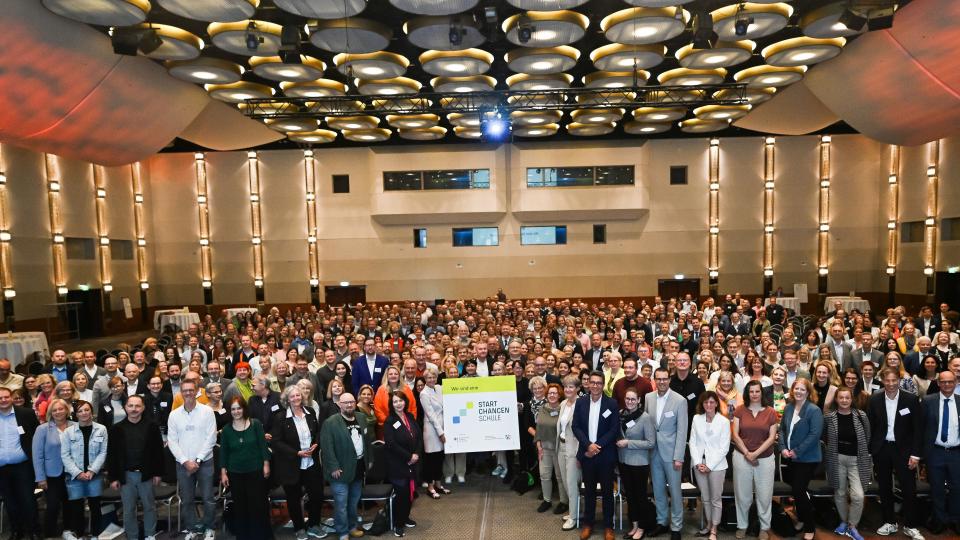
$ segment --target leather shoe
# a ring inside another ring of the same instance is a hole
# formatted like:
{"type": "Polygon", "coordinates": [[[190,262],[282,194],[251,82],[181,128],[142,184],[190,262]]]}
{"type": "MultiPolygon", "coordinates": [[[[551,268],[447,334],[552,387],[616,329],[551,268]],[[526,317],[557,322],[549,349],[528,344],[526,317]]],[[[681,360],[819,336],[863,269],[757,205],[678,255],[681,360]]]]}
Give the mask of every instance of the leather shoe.
{"type": "Polygon", "coordinates": [[[681,540],[681,535],[680,531],[671,531],[671,540],[681,540]]]}
{"type": "Polygon", "coordinates": [[[615,540],[615,533],[613,529],[611,528],[606,528],[604,532],[604,540],[615,540]]]}
{"type": "Polygon", "coordinates": [[[592,534],[592,527],[590,526],[584,526],[581,530],[580,534],[579,536],[580,540],[585,540],[589,539],[592,534]]]}
{"type": "Polygon", "coordinates": [[[932,534],[937,535],[941,534],[945,529],[944,525],[938,521],[935,520],[928,523],[927,528],[932,534]]]}
{"type": "Polygon", "coordinates": [[[658,536],[667,532],[667,528],[664,526],[658,523],[654,528],[646,533],[645,536],[650,538],[658,536]]]}

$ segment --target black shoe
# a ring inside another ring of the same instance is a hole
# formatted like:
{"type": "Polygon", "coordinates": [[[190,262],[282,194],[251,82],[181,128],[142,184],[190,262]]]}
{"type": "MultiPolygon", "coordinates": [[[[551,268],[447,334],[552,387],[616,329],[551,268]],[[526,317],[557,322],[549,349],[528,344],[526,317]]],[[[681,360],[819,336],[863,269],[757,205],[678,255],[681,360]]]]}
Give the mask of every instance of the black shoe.
{"type": "Polygon", "coordinates": [[[680,531],[671,531],[671,540],[681,540],[681,535],[680,531]]]}
{"type": "Polygon", "coordinates": [[[654,528],[646,532],[645,536],[650,538],[658,536],[668,531],[667,527],[660,524],[657,524],[654,528]]]}
{"type": "Polygon", "coordinates": [[[543,513],[545,512],[552,507],[552,503],[548,501],[544,501],[538,506],[537,511],[539,513],[543,513]]]}
{"type": "Polygon", "coordinates": [[[404,535],[404,530],[402,527],[398,527],[394,529],[393,533],[395,537],[403,537],[404,535]]]}
{"type": "Polygon", "coordinates": [[[938,521],[935,520],[928,523],[927,528],[932,534],[937,535],[941,534],[945,529],[944,525],[938,521]]]}
{"type": "Polygon", "coordinates": [[[508,472],[503,478],[501,482],[505,485],[510,485],[513,481],[515,477],[516,476],[508,472]]]}
{"type": "Polygon", "coordinates": [[[553,514],[558,515],[562,515],[568,512],[569,508],[567,504],[563,503],[559,503],[555,508],[553,512],[553,514]]]}
{"type": "Polygon", "coordinates": [[[405,527],[410,528],[416,527],[417,523],[412,519],[408,518],[404,523],[405,527]]]}

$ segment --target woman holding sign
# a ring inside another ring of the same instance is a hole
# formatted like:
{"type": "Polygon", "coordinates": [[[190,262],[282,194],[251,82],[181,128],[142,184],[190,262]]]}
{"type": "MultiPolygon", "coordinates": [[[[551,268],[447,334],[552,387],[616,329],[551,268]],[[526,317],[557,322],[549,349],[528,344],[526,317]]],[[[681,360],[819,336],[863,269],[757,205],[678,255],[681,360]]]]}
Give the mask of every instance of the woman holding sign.
{"type": "Polygon", "coordinates": [[[387,474],[397,494],[393,517],[394,536],[403,537],[405,527],[416,527],[416,522],[409,518],[415,488],[415,472],[421,455],[422,439],[420,428],[417,424],[413,415],[407,411],[409,404],[407,393],[401,390],[394,390],[390,395],[390,413],[383,427],[387,467],[387,474]]]}

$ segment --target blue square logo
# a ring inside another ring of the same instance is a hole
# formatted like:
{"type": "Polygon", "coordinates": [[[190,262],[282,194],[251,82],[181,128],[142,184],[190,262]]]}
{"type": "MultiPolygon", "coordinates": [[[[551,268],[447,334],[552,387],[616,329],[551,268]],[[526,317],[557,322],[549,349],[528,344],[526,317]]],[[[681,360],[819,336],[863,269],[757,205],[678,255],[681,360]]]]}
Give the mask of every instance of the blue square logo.
{"type": "Polygon", "coordinates": [[[452,419],[452,423],[455,424],[459,424],[460,422],[460,417],[458,416],[454,416],[452,419]]]}

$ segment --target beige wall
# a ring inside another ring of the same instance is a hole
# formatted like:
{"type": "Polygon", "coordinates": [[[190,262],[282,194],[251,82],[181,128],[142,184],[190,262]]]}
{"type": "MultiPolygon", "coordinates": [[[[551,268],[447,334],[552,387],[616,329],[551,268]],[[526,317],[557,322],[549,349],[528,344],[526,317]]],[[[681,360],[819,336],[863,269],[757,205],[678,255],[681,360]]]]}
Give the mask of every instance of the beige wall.
{"type": "MultiPolygon", "coordinates": [[[[318,242],[321,285],[332,285],[344,280],[366,285],[369,300],[484,296],[503,286],[511,296],[634,296],[655,294],[657,279],[680,273],[701,279],[706,293],[709,138],[628,142],[522,143],[516,144],[316,149],[318,242]],[[446,168],[491,168],[490,190],[383,193],[382,171],[446,168]],[[584,188],[526,188],[525,168],[566,165],[635,165],[636,186],[584,188]],[[499,226],[500,247],[452,248],[451,226],[499,226]],[[523,224],[555,224],[568,226],[567,246],[520,246],[519,233],[523,224]],[[669,186],[669,166],[687,165],[689,185],[669,186]],[[350,194],[332,194],[333,174],[350,175],[350,194]],[[412,248],[412,227],[428,228],[428,248],[412,248]],[[607,244],[592,245],[592,224],[607,223],[607,244]]],[[[832,137],[830,261],[830,291],[885,291],[888,147],[860,135],[832,137]]],[[[151,305],[202,304],[195,167],[193,154],[159,154],[143,164],[151,305]]],[[[265,292],[267,304],[309,301],[304,162],[301,151],[261,151],[260,166],[265,292]]],[[[763,137],[720,138],[720,290],[756,292],[762,288],[763,137]]],[[[55,301],[47,198],[42,155],[2,145],[0,163],[6,173],[17,318],[43,318],[46,304],[55,301]]],[[[819,137],[777,137],[775,172],[775,285],[790,291],[794,282],[805,282],[816,292],[819,137]]],[[[216,304],[247,304],[255,302],[247,157],[245,152],[207,153],[214,294],[216,304]]],[[[56,159],[63,181],[64,235],[94,237],[94,192],[90,164],[56,159]]],[[[926,147],[902,148],[900,220],[924,219],[926,210],[926,147]]],[[[106,169],[109,236],[134,240],[129,167],[106,169]]],[[[960,138],[941,141],[940,217],[960,217],[960,138]]],[[[901,244],[898,291],[923,294],[922,244],[901,244]]],[[[125,295],[138,307],[135,261],[113,261],[114,310],[125,295]]],[[[96,261],[66,261],[68,286],[100,286],[96,261]]],[[[960,264],[957,241],[939,244],[937,270],[960,264]]]]}

